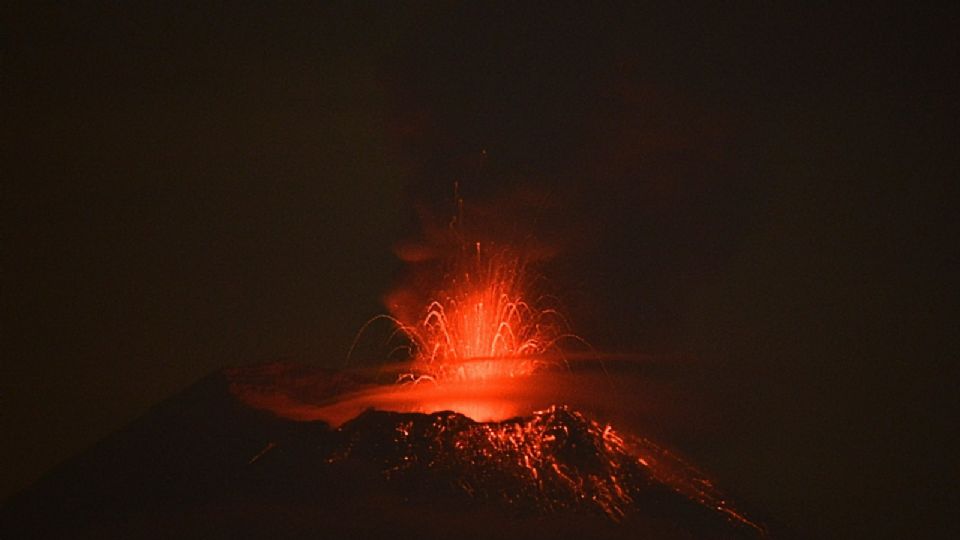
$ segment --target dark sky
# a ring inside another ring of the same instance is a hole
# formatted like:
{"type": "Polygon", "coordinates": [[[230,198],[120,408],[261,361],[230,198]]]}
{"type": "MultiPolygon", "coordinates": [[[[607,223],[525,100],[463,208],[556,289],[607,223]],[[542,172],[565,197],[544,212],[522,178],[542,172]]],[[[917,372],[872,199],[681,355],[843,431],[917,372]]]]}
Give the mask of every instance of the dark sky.
{"type": "Polygon", "coordinates": [[[957,94],[950,77],[960,63],[953,37],[958,14],[929,8],[682,7],[625,11],[451,4],[346,9],[313,3],[279,6],[85,3],[40,7],[32,3],[3,8],[2,41],[2,356],[0,364],[1,497],[14,493],[54,465],[140,415],[151,405],[224,365],[286,360],[340,367],[356,329],[383,309],[380,301],[401,270],[390,248],[416,233],[415,205],[443,201],[459,179],[468,203],[499,204],[525,192],[544,193],[554,206],[530,231],[563,244],[551,268],[581,333],[605,350],[678,353],[699,359],[710,379],[699,383],[726,398],[730,432],[713,465],[746,478],[738,489],[799,530],[849,535],[871,531],[894,535],[934,519],[955,498],[956,468],[947,439],[957,431],[945,408],[957,378],[954,277],[958,254],[947,224],[955,211],[957,94]]]}

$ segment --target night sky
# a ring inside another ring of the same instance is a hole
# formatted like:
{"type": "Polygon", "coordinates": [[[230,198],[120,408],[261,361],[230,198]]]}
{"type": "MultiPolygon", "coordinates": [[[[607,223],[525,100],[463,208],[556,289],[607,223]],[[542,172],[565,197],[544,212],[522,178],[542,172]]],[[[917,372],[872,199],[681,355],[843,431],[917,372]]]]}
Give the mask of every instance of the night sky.
{"type": "Polygon", "coordinates": [[[429,6],[342,8],[314,2],[295,5],[81,3],[46,7],[29,2],[3,8],[0,42],[2,352],[0,356],[0,496],[5,497],[208,373],[227,366],[283,360],[341,368],[357,328],[384,309],[381,300],[404,272],[393,246],[419,234],[417,208],[445,209],[457,180],[468,206],[494,208],[558,249],[544,269],[569,307],[577,330],[601,350],[679,355],[691,359],[682,383],[722,398],[724,429],[699,447],[704,466],[736,479],[736,490],[798,534],[901,536],[928,526],[956,503],[955,421],[946,412],[958,376],[955,291],[958,254],[948,223],[955,212],[957,91],[950,78],[960,62],[954,37],[958,13],[925,8],[683,7],[623,11],[437,3],[429,6]]]}

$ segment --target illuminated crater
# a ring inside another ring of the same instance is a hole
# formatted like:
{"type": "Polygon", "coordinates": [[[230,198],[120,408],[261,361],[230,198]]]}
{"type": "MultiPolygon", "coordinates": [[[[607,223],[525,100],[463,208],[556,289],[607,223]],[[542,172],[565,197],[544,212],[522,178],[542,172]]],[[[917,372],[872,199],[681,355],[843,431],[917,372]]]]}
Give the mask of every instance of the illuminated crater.
{"type": "MultiPolygon", "coordinates": [[[[732,533],[731,537],[762,538],[765,530],[726,499],[707,476],[673,452],[647,438],[628,433],[583,410],[622,410],[631,404],[603,388],[609,383],[609,374],[594,363],[574,364],[572,370],[544,370],[527,377],[474,381],[424,382],[417,384],[372,384],[370,372],[331,372],[302,367],[280,365],[237,369],[229,374],[232,392],[248,405],[272,411],[279,416],[300,421],[324,421],[323,438],[333,441],[316,449],[316,461],[332,468],[357,462],[371,464],[386,482],[407,496],[440,497],[467,505],[481,503],[500,507],[518,515],[595,514],[616,523],[650,515],[732,533]]],[[[615,375],[626,381],[626,372],[615,375]]]]}

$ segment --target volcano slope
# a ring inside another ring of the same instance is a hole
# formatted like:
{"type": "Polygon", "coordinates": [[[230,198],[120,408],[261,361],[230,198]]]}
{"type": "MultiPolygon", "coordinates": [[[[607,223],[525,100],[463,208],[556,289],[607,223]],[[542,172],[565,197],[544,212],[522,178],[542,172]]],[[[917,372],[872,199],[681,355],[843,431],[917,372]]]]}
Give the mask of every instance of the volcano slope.
{"type": "Polygon", "coordinates": [[[336,427],[320,420],[293,420],[251,406],[237,396],[255,373],[260,384],[308,386],[332,395],[360,382],[341,373],[285,365],[216,373],[151,409],[146,415],[50,472],[30,488],[6,501],[0,513],[1,537],[251,537],[593,538],[755,538],[765,536],[764,530],[727,502],[701,473],[664,448],[647,439],[621,433],[568,406],[560,405],[499,421],[479,422],[455,411],[397,412],[369,409],[336,427]]]}

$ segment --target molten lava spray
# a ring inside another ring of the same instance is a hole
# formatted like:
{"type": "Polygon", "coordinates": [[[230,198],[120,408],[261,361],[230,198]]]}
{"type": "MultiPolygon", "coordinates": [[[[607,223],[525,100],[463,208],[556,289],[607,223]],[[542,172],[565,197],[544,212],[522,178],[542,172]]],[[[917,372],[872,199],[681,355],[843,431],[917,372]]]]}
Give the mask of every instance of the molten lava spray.
{"type": "Polygon", "coordinates": [[[430,233],[435,245],[430,248],[408,246],[398,252],[403,259],[415,264],[429,257],[431,263],[416,282],[399,288],[386,298],[391,320],[407,343],[394,349],[406,351],[411,361],[411,371],[403,376],[404,380],[423,381],[479,380],[528,375],[546,363],[545,356],[552,352],[562,356],[561,344],[584,341],[571,333],[567,319],[562,315],[555,297],[537,292],[535,287],[540,281],[532,266],[543,256],[543,249],[524,249],[469,233],[464,223],[463,200],[457,198],[457,215],[449,222],[445,231],[430,233]],[[430,288],[425,298],[418,289],[430,288]]]}
{"type": "Polygon", "coordinates": [[[527,300],[526,292],[530,286],[526,265],[521,256],[512,253],[506,248],[492,248],[485,251],[480,242],[474,242],[474,254],[454,260],[454,270],[449,274],[447,286],[439,290],[418,321],[400,323],[400,329],[412,344],[414,370],[419,374],[437,380],[468,380],[529,375],[540,363],[539,357],[550,351],[559,351],[560,341],[577,338],[568,331],[568,323],[556,308],[543,306],[548,297],[542,296],[531,302],[527,300]]]}

